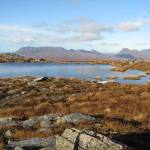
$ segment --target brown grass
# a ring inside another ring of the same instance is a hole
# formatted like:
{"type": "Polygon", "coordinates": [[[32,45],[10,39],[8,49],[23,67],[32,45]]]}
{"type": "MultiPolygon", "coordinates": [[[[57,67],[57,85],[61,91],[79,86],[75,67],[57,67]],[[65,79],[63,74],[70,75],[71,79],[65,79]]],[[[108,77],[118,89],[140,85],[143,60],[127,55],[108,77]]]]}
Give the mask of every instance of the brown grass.
{"type": "Polygon", "coordinates": [[[5,149],[5,145],[2,143],[0,143],[0,150],[4,150],[5,149]]]}
{"type": "Polygon", "coordinates": [[[130,69],[135,69],[143,71],[148,72],[149,75],[150,71],[150,66],[149,68],[150,64],[150,61],[143,60],[139,61],[141,60],[137,61],[120,61],[122,62],[118,61],[114,62],[114,66],[116,66],[113,70],[122,72],[126,71],[130,69]]]}
{"type": "Polygon", "coordinates": [[[25,130],[17,130],[19,131],[15,131],[15,133],[13,135],[13,139],[23,139],[36,138],[40,138],[49,137],[50,135],[49,131],[46,132],[48,133],[44,133],[43,131],[43,133],[39,131],[25,130]]]}
{"type": "MultiPolygon", "coordinates": [[[[76,112],[80,112],[86,114],[97,116],[97,115],[101,115],[107,118],[111,118],[113,119],[106,124],[106,128],[114,128],[118,129],[123,132],[126,130],[132,131],[133,128],[139,130],[136,126],[129,124],[125,124],[126,121],[136,121],[141,123],[141,130],[150,130],[150,84],[140,85],[127,85],[115,83],[109,83],[104,85],[82,81],[75,79],[51,79],[45,82],[38,82],[36,86],[30,88],[27,83],[31,82],[33,78],[26,78],[27,81],[16,79],[3,79],[4,83],[6,82],[7,84],[1,86],[2,91],[5,91],[11,83],[15,83],[17,85],[12,86],[12,89],[17,89],[19,94],[22,91],[26,91],[26,94],[14,97],[15,94],[7,96],[7,93],[5,93],[6,96],[1,99],[0,117],[9,117],[13,116],[22,117],[38,116],[50,113],[62,114],[66,114],[76,112]],[[113,118],[121,118],[123,121],[119,123],[114,122],[113,118]]],[[[19,131],[18,135],[19,134],[24,131],[19,131]]]]}

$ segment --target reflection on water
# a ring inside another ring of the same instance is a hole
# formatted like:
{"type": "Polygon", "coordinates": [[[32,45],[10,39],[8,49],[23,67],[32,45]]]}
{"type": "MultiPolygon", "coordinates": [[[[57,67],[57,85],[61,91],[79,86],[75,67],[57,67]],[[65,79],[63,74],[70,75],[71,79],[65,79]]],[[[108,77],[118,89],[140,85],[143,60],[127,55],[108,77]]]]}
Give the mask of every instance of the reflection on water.
{"type": "Polygon", "coordinates": [[[148,82],[149,80],[149,76],[143,77],[139,80],[124,80],[123,77],[129,75],[145,75],[145,73],[141,71],[137,70],[129,70],[123,73],[121,72],[115,72],[111,70],[113,66],[109,65],[101,65],[95,64],[97,65],[85,64],[57,64],[37,63],[1,63],[0,66],[0,77],[7,77],[26,76],[45,76],[64,77],[74,77],[82,79],[93,80],[96,76],[100,76],[102,79],[103,80],[107,80],[108,77],[112,76],[116,76],[119,78],[114,81],[116,81],[122,83],[135,83],[139,84],[148,82]]]}

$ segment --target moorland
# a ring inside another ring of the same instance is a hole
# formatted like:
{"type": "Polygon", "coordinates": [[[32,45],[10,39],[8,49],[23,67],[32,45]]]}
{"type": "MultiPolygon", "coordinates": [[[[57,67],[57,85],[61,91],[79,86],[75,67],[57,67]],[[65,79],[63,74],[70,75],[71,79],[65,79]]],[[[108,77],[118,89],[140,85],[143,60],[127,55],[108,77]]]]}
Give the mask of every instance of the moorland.
{"type": "MultiPolygon", "coordinates": [[[[12,140],[17,141],[25,139],[38,138],[45,138],[56,135],[61,135],[65,129],[74,127],[78,129],[90,130],[105,135],[111,139],[116,140],[134,149],[140,150],[144,150],[150,147],[150,103],[150,83],[142,84],[122,84],[115,82],[109,82],[105,84],[73,78],[67,78],[45,77],[41,78],[29,77],[17,77],[13,78],[0,78],[0,142],[1,149],[7,148],[9,141],[12,140]],[[44,119],[46,118],[52,118],[50,119],[44,119]]],[[[114,66],[114,71],[124,72],[130,69],[135,69],[145,71],[148,75],[150,72],[150,61],[146,60],[96,60],[94,61],[72,61],[75,63],[102,64],[110,64],[114,66]]],[[[15,63],[24,62],[34,63],[39,62],[49,62],[45,60],[32,59],[17,55],[7,54],[1,54],[0,59],[1,62],[17,62],[15,63]]],[[[61,63],[71,63],[67,61],[58,62],[61,63]]]]}
{"type": "MultiPolygon", "coordinates": [[[[97,121],[87,120],[80,121],[72,123],[58,120],[51,123],[50,122],[51,126],[49,126],[46,133],[41,131],[41,122],[34,124],[33,122],[29,122],[29,125],[22,127],[17,124],[12,125],[10,121],[7,126],[1,126],[0,131],[1,135],[4,135],[7,130],[13,131],[11,139],[15,140],[31,138],[36,137],[46,137],[51,136],[55,134],[60,134],[67,128],[72,127],[76,127],[80,129],[87,129],[101,133],[108,136],[136,149],[145,149],[149,147],[149,136],[148,136],[150,128],[150,108],[150,84],[148,83],[144,85],[134,85],[128,84],[110,83],[104,84],[94,83],[73,78],[66,79],[60,78],[46,78],[38,82],[34,77],[24,77],[20,78],[12,78],[0,79],[0,97],[1,101],[0,108],[0,118],[13,118],[16,120],[33,120],[29,118],[32,118],[34,116],[42,116],[50,114],[55,114],[59,116],[62,116],[74,113],[79,113],[93,117],[95,117],[97,121]]],[[[4,145],[4,138],[1,137],[1,145],[4,145]]]]}

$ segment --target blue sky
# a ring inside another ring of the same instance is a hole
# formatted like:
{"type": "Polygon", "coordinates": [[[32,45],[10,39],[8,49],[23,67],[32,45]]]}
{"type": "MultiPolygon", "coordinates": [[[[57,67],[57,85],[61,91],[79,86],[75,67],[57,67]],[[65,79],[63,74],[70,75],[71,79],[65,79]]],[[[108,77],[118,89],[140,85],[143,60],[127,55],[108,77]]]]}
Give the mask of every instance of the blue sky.
{"type": "Polygon", "coordinates": [[[132,49],[143,49],[150,48],[150,42],[149,38],[150,28],[150,0],[0,0],[0,51],[14,51],[23,46],[61,46],[68,49],[95,49],[101,52],[117,52],[121,49],[125,47],[132,49]]]}

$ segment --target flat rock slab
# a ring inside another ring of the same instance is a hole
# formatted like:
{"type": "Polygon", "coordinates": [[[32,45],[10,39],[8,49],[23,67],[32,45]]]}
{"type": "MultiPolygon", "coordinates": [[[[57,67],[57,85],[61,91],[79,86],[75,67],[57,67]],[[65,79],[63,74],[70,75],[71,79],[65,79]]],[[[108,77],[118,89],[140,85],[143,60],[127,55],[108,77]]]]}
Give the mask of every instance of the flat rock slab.
{"type": "Polygon", "coordinates": [[[9,141],[8,144],[7,149],[11,149],[10,150],[15,148],[18,147],[25,149],[38,149],[48,147],[55,147],[56,139],[54,135],[53,137],[45,138],[36,138],[24,140],[18,141],[9,141]]]}

